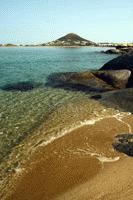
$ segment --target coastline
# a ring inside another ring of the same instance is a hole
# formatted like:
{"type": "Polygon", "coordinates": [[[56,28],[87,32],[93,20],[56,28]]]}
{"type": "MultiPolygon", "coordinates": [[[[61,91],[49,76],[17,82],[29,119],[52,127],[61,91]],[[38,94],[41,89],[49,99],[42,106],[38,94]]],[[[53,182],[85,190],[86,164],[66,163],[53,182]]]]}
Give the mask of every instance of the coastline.
{"type": "MultiPolygon", "coordinates": [[[[125,169],[122,167],[120,171],[118,169],[122,164],[125,165],[125,162],[129,162],[131,167],[132,159],[124,155],[117,152],[112,149],[112,143],[115,135],[120,134],[118,133],[129,132],[127,124],[131,124],[130,125],[133,130],[133,115],[124,116],[123,120],[125,124],[118,120],[114,117],[106,118],[96,122],[89,125],[85,125],[74,130],[70,132],[62,137],[55,140],[51,143],[46,146],[41,146],[39,152],[34,153],[31,159],[27,164],[26,168],[22,174],[18,170],[19,179],[16,179],[16,185],[14,182],[14,189],[6,199],[6,197],[1,200],[26,200],[27,198],[35,200],[38,199],[44,200],[59,199],[73,199],[73,198],[77,200],[90,198],[93,199],[105,199],[110,199],[110,192],[113,196],[116,190],[118,196],[119,194],[117,190],[122,188],[124,182],[120,183],[122,177],[129,177],[131,170],[126,170],[126,173],[120,176],[121,171],[125,169]],[[114,171],[117,171],[117,175],[115,175],[113,179],[111,178],[108,180],[108,174],[110,178],[114,173],[114,171]],[[115,191],[110,191],[110,186],[110,185],[114,184],[115,191]],[[104,191],[106,180],[109,181],[108,182],[104,191]],[[119,187],[115,186],[119,180],[119,187]],[[105,182],[100,185],[103,178],[105,182]],[[99,191],[96,193],[94,195],[94,191],[99,191]],[[102,137],[98,137],[101,135],[102,133],[102,137]],[[101,198],[97,197],[101,196],[101,198]]],[[[121,199],[125,200],[123,197],[121,199]]],[[[124,181],[128,181],[127,179],[124,181]]]]}
{"type": "MultiPolygon", "coordinates": [[[[117,135],[125,133],[132,133],[133,127],[133,115],[127,111],[132,112],[132,106],[129,104],[130,109],[125,107],[119,107],[119,98],[112,97],[116,100],[118,105],[106,101],[106,95],[110,98],[110,92],[103,95],[103,101],[93,99],[90,94],[86,95],[87,94],[76,93],[74,96],[68,95],[68,90],[65,97],[63,90],[56,90],[60,96],[54,95],[53,91],[47,99],[51,101],[48,105],[48,112],[44,121],[43,119],[38,127],[38,128],[24,138],[24,140],[14,147],[8,157],[4,164],[2,163],[1,177],[3,178],[1,187],[2,189],[1,200],[22,200],[31,199],[35,200],[39,199],[43,200],[64,199],[71,199],[72,196],[77,200],[88,198],[93,199],[102,199],[111,198],[107,195],[111,192],[109,188],[113,179],[109,181],[106,191],[101,193],[104,189],[105,186],[99,190],[97,190],[97,177],[101,177],[99,181],[107,182],[109,174],[114,174],[114,171],[119,171],[119,168],[127,162],[132,165],[131,159],[121,153],[119,153],[114,150],[112,145],[117,135]],[[85,190],[89,191],[82,194],[75,191],[84,184],[87,185],[81,189],[85,190]],[[128,112],[122,112],[116,109],[122,109],[128,112]],[[53,110],[49,110],[52,104],[54,105],[53,110]],[[92,181],[94,187],[89,187],[92,181]],[[93,191],[98,191],[96,197],[93,191]],[[112,171],[113,166],[118,166],[112,171]],[[55,101],[56,97],[58,101],[55,101]],[[87,189],[88,187],[93,189],[87,189]]],[[[37,95],[41,94],[42,104],[38,103],[41,102],[37,97],[35,106],[41,106],[44,101],[42,90],[37,95]]],[[[120,183],[120,173],[118,173],[116,178],[120,183]]],[[[131,172],[127,170],[124,176],[124,178],[127,173],[129,178],[131,172]]],[[[121,102],[124,104],[128,101],[126,98],[121,102]]],[[[32,111],[32,106],[31,101],[29,101],[32,111]]],[[[115,187],[118,186],[114,179],[115,187]]],[[[121,191],[116,191],[117,196],[121,191]]],[[[37,107],[35,115],[39,111],[37,107]]],[[[124,186],[120,184],[120,190],[124,186]]],[[[32,93],[34,98],[36,93],[32,93]]],[[[39,117],[43,116],[43,111],[42,113],[39,117]]],[[[130,89],[126,94],[130,93],[130,89]]]]}
{"type": "Polygon", "coordinates": [[[110,48],[107,46],[36,46],[32,45],[34,46],[30,45],[32,46],[0,46],[0,48],[18,48],[16,47],[21,48],[26,48],[30,47],[39,48],[83,48],[81,47],[86,48],[94,48],[92,47],[96,48],[100,47],[98,48],[110,48]]]}

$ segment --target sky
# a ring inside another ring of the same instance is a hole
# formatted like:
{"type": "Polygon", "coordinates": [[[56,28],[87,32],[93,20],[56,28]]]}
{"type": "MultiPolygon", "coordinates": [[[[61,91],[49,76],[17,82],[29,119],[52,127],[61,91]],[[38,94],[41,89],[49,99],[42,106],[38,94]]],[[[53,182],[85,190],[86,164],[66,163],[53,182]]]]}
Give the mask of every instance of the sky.
{"type": "Polygon", "coordinates": [[[133,0],[110,0],[112,1],[104,0],[0,0],[0,43],[30,44],[37,44],[46,42],[54,40],[62,36],[72,32],[77,34],[89,40],[96,42],[133,42],[133,0]]]}

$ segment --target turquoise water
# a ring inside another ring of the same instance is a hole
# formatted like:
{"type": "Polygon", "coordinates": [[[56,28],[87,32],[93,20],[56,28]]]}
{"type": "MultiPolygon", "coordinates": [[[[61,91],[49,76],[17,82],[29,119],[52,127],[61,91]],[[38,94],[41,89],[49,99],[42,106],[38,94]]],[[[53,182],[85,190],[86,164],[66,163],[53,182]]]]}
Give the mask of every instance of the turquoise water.
{"type": "Polygon", "coordinates": [[[12,83],[22,81],[32,81],[41,83],[45,83],[48,75],[54,72],[60,72],[81,71],[91,69],[97,69],[99,68],[105,63],[109,60],[115,56],[111,55],[107,55],[102,53],[98,53],[102,50],[99,48],[0,48],[0,86],[4,85],[8,83],[12,83]]]}
{"type": "MultiPolygon", "coordinates": [[[[107,55],[99,52],[102,50],[99,48],[0,48],[0,119],[0,159],[1,161],[9,156],[15,146],[20,145],[27,137],[31,137],[33,132],[39,128],[42,124],[46,124],[42,127],[45,133],[40,135],[41,141],[46,138],[43,136],[50,134],[55,131],[56,133],[60,130],[68,127],[78,121],[86,119],[91,112],[95,107],[94,103],[88,100],[89,95],[81,91],[69,91],[62,88],[54,88],[46,86],[47,78],[51,73],[60,72],[69,72],[76,71],[76,72],[99,68],[109,60],[115,57],[114,55],[107,55]],[[2,90],[2,87],[8,84],[21,82],[22,81],[28,81],[41,84],[33,90],[24,92],[18,91],[8,91],[2,90]]],[[[35,140],[34,145],[37,145],[40,141],[35,140]]]]}

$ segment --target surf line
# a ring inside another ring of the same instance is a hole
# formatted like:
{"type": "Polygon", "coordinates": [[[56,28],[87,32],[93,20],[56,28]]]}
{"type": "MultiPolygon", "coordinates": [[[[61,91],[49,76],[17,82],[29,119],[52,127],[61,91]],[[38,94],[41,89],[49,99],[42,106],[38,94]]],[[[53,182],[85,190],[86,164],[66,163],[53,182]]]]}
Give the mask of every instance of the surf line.
{"type": "MultiPolygon", "coordinates": [[[[68,134],[73,131],[86,125],[93,125],[98,122],[105,119],[112,118],[114,117],[116,119],[122,123],[126,124],[127,125],[128,125],[129,130],[131,133],[131,129],[130,125],[123,121],[122,120],[123,117],[131,115],[131,113],[129,112],[120,112],[116,111],[118,112],[113,115],[110,115],[98,117],[94,119],[86,120],[82,121],[77,124],[73,126],[71,126],[67,128],[65,128],[60,131],[57,131],[59,132],[55,135],[48,136],[50,137],[46,139],[48,140],[46,142],[46,140],[42,142],[42,143],[37,146],[37,147],[42,146],[46,146],[51,143],[57,139],[58,139],[68,134]]],[[[51,129],[50,133],[52,131],[51,129]]]]}
{"type": "Polygon", "coordinates": [[[81,153],[92,156],[96,157],[96,159],[97,159],[103,164],[105,162],[114,162],[119,160],[121,158],[119,156],[115,157],[107,157],[101,154],[97,153],[93,153],[88,149],[83,149],[77,148],[77,151],[74,153],[81,153]]]}
{"type": "Polygon", "coordinates": [[[119,113],[115,115],[114,114],[114,118],[123,124],[127,126],[129,133],[132,133],[132,128],[130,124],[122,120],[125,116],[131,115],[131,113],[127,113],[127,115],[119,113]]]}

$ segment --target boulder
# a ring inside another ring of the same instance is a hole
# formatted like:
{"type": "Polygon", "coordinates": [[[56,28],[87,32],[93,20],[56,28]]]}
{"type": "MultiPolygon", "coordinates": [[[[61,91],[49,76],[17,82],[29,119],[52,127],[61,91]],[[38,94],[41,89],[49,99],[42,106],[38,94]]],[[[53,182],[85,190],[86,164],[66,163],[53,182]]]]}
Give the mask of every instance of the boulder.
{"type": "Polygon", "coordinates": [[[112,144],[115,150],[119,151],[119,152],[127,154],[129,156],[133,156],[133,134],[124,133],[126,134],[117,135],[115,138],[115,142],[112,144]]]}
{"type": "Polygon", "coordinates": [[[39,85],[41,84],[28,81],[24,81],[26,82],[20,82],[8,84],[3,86],[1,89],[7,91],[20,91],[25,92],[26,91],[33,90],[35,88],[41,86],[39,85]]]}
{"type": "Polygon", "coordinates": [[[123,69],[125,70],[105,70],[93,72],[93,74],[104,81],[108,84],[114,86],[112,87],[120,89],[122,88],[126,88],[126,87],[128,83],[128,81],[131,75],[131,71],[129,70],[123,69]]]}
{"type": "Polygon", "coordinates": [[[112,107],[116,109],[121,110],[125,112],[128,112],[133,113],[133,88],[125,88],[127,89],[123,89],[112,91],[106,92],[103,94],[102,95],[102,99],[101,97],[102,104],[103,104],[107,107],[112,107]]]}
{"type": "Polygon", "coordinates": [[[114,70],[127,69],[133,72],[133,55],[131,54],[125,54],[127,55],[123,55],[113,59],[105,64],[103,66],[100,70],[114,70]]]}
{"type": "Polygon", "coordinates": [[[59,86],[63,85],[64,87],[67,86],[72,86],[77,87],[84,86],[89,91],[105,91],[114,89],[113,87],[104,81],[93,74],[93,72],[87,71],[85,72],[76,73],[72,72],[64,73],[60,73],[54,74],[50,76],[48,82],[50,81],[53,85],[59,86]]]}
{"type": "Polygon", "coordinates": [[[104,53],[109,54],[119,54],[121,52],[117,49],[109,49],[105,51],[104,52],[104,53]]]}
{"type": "Polygon", "coordinates": [[[117,46],[116,48],[117,52],[118,50],[120,54],[133,54],[133,47],[129,47],[128,45],[128,47],[122,46],[117,46]]]}
{"type": "Polygon", "coordinates": [[[116,49],[109,49],[105,51],[101,51],[104,53],[107,54],[118,54],[122,55],[127,54],[133,54],[133,47],[127,47],[117,46],[116,49]]]}
{"type": "Polygon", "coordinates": [[[73,87],[81,88],[81,86],[85,86],[88,91],[105,91],[117,89],[121,89],[126,88],[127,84],[131,74],[131,71],[129,70],[103,70],[101,71],[90,71],[75,73],[77,72],[60,73],[56,73],[49,76],[48,85],[59,87],[64,87],[69,86],[75,88],[73,87]]]}
{"type": "Polygon", "coordinates": [[[100,70],[120,70],[124,69],[129,70],[131,71],[131,75],[128,82],[127,87],[133,87],[133,54],[127,54],[123,55],[113,59],[104,65],[100,70]]]}

